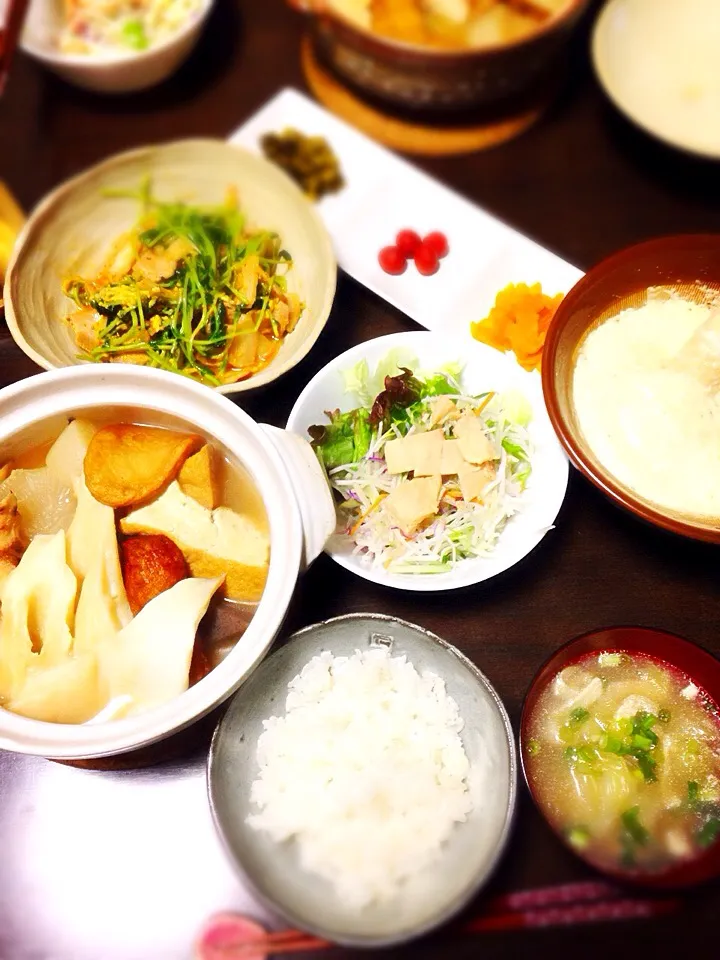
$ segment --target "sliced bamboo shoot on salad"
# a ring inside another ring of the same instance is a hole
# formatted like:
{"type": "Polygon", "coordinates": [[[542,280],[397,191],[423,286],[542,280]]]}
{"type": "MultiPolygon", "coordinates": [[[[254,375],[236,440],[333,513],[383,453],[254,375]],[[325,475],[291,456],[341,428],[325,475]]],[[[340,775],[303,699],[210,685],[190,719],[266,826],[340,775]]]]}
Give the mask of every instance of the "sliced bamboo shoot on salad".
{"type": "Polygon", "coordinates": [[[365,360],[344,374],[346,392],[361,404],[347,412],[327,412],[328,423],[308,428],[315,451],[325,467],[338,502],[339,532],[353,540],[354,552],[364,555],[369,563],[395,573],[446,573],[462,560],[490,556],[508,520],[522,508],[526,485],[531,473],[532,446],[527,429],[532,414],[528,401],[518,392],[469,394],[463,386],[461,365],[447,365],[435,371],[423,372],[414,358],[400,357],[396,350],[380,362],[372,375],[365,360]]]}

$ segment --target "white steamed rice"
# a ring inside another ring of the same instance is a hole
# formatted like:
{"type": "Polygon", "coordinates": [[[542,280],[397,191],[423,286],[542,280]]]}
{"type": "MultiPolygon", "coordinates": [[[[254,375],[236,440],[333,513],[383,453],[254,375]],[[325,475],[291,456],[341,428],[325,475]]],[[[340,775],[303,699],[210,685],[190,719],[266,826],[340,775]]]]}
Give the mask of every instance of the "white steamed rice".
{"type": "Polygon", "coordinates": [[[289,684],[285,717],[267,718],[256,749],[261,773],[251,788],[251,800],[260,810],[247,818],[251,827],[268,832],[276,842],[296,840],[302,866],[331,882],[340,900],[358,908],[398,896],[403,882],[436,861],[455,824],[465,820],[472,807],[466,781],[469,765],[460,736],[463,725],[456,702],[447,694],[443,680],[428,671],[421,675],[405,657],[392,657],[387,649],[375,649],[335,658],[327,651],[313,658],[289,684]]]}

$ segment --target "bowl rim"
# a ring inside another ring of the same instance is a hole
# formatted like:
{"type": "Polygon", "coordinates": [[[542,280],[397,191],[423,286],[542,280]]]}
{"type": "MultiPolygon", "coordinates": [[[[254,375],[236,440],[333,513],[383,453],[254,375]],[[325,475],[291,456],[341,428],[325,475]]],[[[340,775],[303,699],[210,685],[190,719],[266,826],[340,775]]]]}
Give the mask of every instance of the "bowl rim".
{"type": "MultiPolygon", "coordinates": [[[[204,137],[190,137],[146,145],[119,152],[78,172],[49,191],[30,212],[17,236],[5,274],[3,292],[6,324],[15,342],[28,357],[46,371],[84,365],[98,365],[82,360],[62,366],[55,365],[28,343],[18,323],[13,292],[13,286],[21,257],[25,255],[25,249],[49,211],[67,202],[69,195],[86,181],[130,160],[191,146],[205,146],[239,154],[265,170],[278,184],[302,201],[307,216],[317,231],[322,247],[317,254],[327,265],[321,308],[313,322],[312,328],[299,344],[289,364],[281,364],[268,376],[273,362],[257,374],[246,379],[214,387],[208,384],[201,384],[219,393],[229,395],[261,388],[280,378],[306,357],[319,338],[327,323],[333,306],[337,285],[338,266],[331,237],[317,209],[306,197],[289,175],[265,158],[244,147],[220,138],[204,137]]],[[[275,359],[281,357],[282,346],[275,359]]],[[[199,383],[191,378],[183,378],[199,383]]]]}
{"type": "Polygon", "coordinates": [[[229,698],[266,657],[283,625],[301,567],[303,538],[300,510],[292,491],[292,478],[276,446],[249,414],[221,395],[171,373],[129,365],[92,365],[68,367],[26,378],[0,391],[0,408],[3,412],[0,440],[3,444],[24,430],[72,411],[131,406],[167,414],[201,430],[229,449],[252,474],[289,493],[284,503],[276,503],[262,492],[270,524],[271,555],[266,584],[255,613],[243,637],[249,637],[246,644],[239,643],[211,673],[173,699],[132,716],[104,723],[61,724],[29,718],[0,708],[0,746],[13,752],[60,759],[87,759],[128,753],[163,740],[195,723],[229,698]],[[273,513],[278,528],[273,532],[273,513]]]}
{"type": "Polygon", "coordinates": [[[316,13],[310,8],[309,13],[323,20],[334,22],[350,32],[362,37],[364,41],[385,49],[390,53],[401,53],[425,57],[432,60],[467,60],[484,54],[497,55],[507,51],[521,50],[538,40],[554,32],[558,28],[569,26],[579,17],[593,0],[569,0],[567,8],[556,14],[551,14],[532,34],[504,43],[496,43],[485,46],[461,47],[423,45],[418,43],[399,40],[376,33],[371,29],[357,24],[341,12],[327,7],[316,13]]]}
{"type": "MultiPolygon", "coordinates": [[[[501,569],[486,576],[462,575],[464,562],[475,564],[475,560],[463,561],[451,571],[433,575],[413,574],[388,574],[369,566],[356,563],[353,555],[349,556],[334,548],[332,540],[326,544],[324,552],[336,563],[350,573],[387,589],[426,594],[439,594],[482,586],[503,575],[524,561],[539,548],[545,537],[553,528],[566,500],[569,481],[569,465],[560,445],[559,451],[562,457],[562,475],[554,488],[552,517],[548,516],[548,523],[520,556],[505,563],[501,569]]],[[[350,367],[382,344],[387,352],[395,348],[406,348],[411,351],[415,342],[429,343],[433,340],[457,347],[456,357],[478,356],[481,364],[483,354],[502,366],[522,370],[511,357],[471,339],[469,344],[465,338],[455,332],[443,333],[437,330],[415,329],[382,335],[353,345],[324,364],[306,384],[295,400],[285,426],[287,430],[306,438],[305,430],[300,431],[300,413],[320,385],[339,373],[343,367],[350,367]]],[[[542,388],[538,377],[535,381],[538,387],[537,404],[533,403],[534,420],[541,414],[542,388]]],[[[557,440],[556,432],[549,420],[551,439],[557,440]]],[[[529,378],[535,379],[535,372],[521,371],[529,378]]],[[[526,539],[531,540],[531,532],[526,539]]]]}
{"type": "Polygon", "coordinates": [[[670,135],[647,121],[635,110],[627,106],[617,91],[617,85],[613,82],[605,60],[601,55],[600,48],[615,8],[628,0],[607,0],[599,13],[593,26],[590,44],[590,54],[596,76],[607,97],[618,111],[623,114],[642,131],[668,146],[691,155],[711,160],[720,160],[720,144],[715,148],[692,144],[680,138],[670,135]]]}
{"type": "MultiPolygon", "coordinates": [[[[519,724],[518,743],[519,760],[526,786],[535,807],[548,827],[567,849],[592,869],[619,882],[634,886],[656,889],[678,889],[707,882],[720,875],[720,840],[692,860],[681,863],[656,873],[633,873],[609,867],[601,867],[585,858],[551,822],[539,800],[528,772],[525,755],[528,726],[538,698],[557,673],[583,655],[616,650],[622,652],[633,645],[633,639],[620,639],[629,634],[646,639],[660,638],[663,644],[688,653],[702,662],[706,670],[713,671],[717,676],[720,691],[720,660],[701,645],[675,633],[657,628],[632,625],[617,625],[588,631],[565,642],[546,658],[534,675],[523,700],[519,724]],[[593,640],[608,637],[610,642],[593,644],[593,640]],[[582,647],[575,658],[572,654],[574,650],[582,647]],[[618,642],[613,644],[612,637],[618,637],[618,642]]],[[[712,696],[698,676],[692,676],[666,656],[646,652],[635,647],[628,652],[642,653],[679,670],[706,692],[716,705],[720,706],[720,696],[712,696]]]]}
{"type": "MultiPolygon", "coordinates": [[[[487,692],[493,701],[503,726],[508,757],[508,788],[504,819],[493,854],[485,869],[443,913],[409,933],[377,938],[348,936],[338,939],[333,931],[333,942],[348,948],[383,948],[412,941],[445,924],[465,908],[491,879],[508,846],[517,812],[518,788],[518,750],[508,711],[492,683],[473,661],[454,645],[433,632],[417,624],[389,614],[356,612],[333,617],[311,624],[292,633],[282,647],[336,623],[370,620],[380,624],[399,624],[422,634],[458,660],[487,692]]],[[[217,767],[220,738],[234,701],[234,696],[214,730],[206,763],[206,789],[214,826],[231,863],[237,874],[247,885],[262,904],[274,913],[279,913],[296,926],[318,937],[327,938],[328,932],[319,924],[311,924],[282,907],[257,887],[234,852],[223,828],[214,794],[215,771],[217,767]]],[[[275,652],[265,659],[268,663],[279,650],[275,652]]]]}
{"type": "Polygon", "coordinates": [[[95,56],[91,54],[65,53],[54,49],[47,49],[37,44],[33,34],[26,28],[21,34],[20,45],[23,51],[46,64],[62,67],[74,67],[89,68],[101,72],[125,65],[145,62],[171,48],[199,31],[207,19],[217,0],[199,0],[198,6],[191,16],[176,30],[159,43],[144,50],[121,52],[116,56],[110,57],[95,56]]]}
{"type": "MultiPolygon", "coordinates": [[[[556,362],[559,343],[566,324],[566,318],[582,304],[585,294],[593,288],[600,278],[611,275],[616,267],[626,265],[640,253],[667,249],[678,243],[691,247],[704,248],[710,245],[720,249],[720,234],[699,233],[695,234],[677,234],[653,238],[622,248],[594,264],[587,273],[579,279],[562,300],[550,324],[543,349],[543,361],[541,369],[542,387],[546,408],[557,437],[574,466],[602,492],[614,502],[646,522],[671,532],[691,539],[720,544],[720,515],[715,528],[694,523],[690,515],[670,515],[660,507],[636,497],[618,481],[600,464],[596,467],[585,452],[586,445],[579,440],[579,431],[574,430],[562,414],[556,382],[556,362]]],[[[645,285],[639,284],[638,289],[648,289],[645,285]]]]}

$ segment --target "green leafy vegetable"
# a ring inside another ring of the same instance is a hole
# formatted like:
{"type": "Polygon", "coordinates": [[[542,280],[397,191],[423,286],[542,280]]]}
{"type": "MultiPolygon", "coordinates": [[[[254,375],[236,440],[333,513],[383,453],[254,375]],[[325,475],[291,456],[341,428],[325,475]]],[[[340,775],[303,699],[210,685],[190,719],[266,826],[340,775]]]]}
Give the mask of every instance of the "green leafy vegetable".
{"type": "Polygon", "coordinates": [[[565,758],[572,764],[593,764],[598,758],[598,752],[592,747],[588,745],[582,745],[580,746],[570,746],[565,749],[564,754],[565,758]]]}
{"type": "Polygon", "coordinates": [[[603,652],[598,655],[598,664],[602,667],[614,667],[619,666],[622,662],[623,655],[619,652],[603,652]]]}
{"type": "Polygon", "coordinates": [[[331,469],[352,462],[365,456],[370,446],[372,434],[367,411],[363,407],[343,414],[338,410],[326,413],[330,422],[326,425],[309,427],[312,444],[326,468],[331,469]]]}
{"type": "Polygon", "coordinates": [[[526,749],[529,756],[536,756],[541,750],[541,746],[540,742],[536,739],[533,738],[528,741],[526,749]]]}
{"type": "Polygon", "coordinates": [[[625,866],[632,866],[635,862],[636,850],[637,846],[644,847],[649,843],[650,835],[640,821],[640,806],[634,806],[621,814],[621,825],[620,842],[622,850],[622,861],[625,866]]]}
{"type": "Polygon", "coordinates": [[[505,416],[508,421],[523,427],[527,427],[532,419],[532,408],[528,400],[523,394],[516,390],[508,390],[501,395],[500,399],[505,416]]]}
{"type": "Polygon", "coordinates": [[[129,19],[123,25],[121,31],[121,36],[124,43],[128,46],[139,51],[147,49],[149,45],[148,37],[143,22],[137,19],[129,19]]]}
{"type": "Polygon", "coordinates": [[[704,849],[712,845],[717,840],[720,835],[720,818],[713,816],[708,819],[697,833],[696,838],[698,845],[704,849]]]}
{"type": "Polygon", "coordinates": [[[368,420],[373,427],[382,424],[387,427],[393,418],[400,411],[419,401],[423,393],[424,385],[414,377],[412,371],[403,367],[399,375],[386,377],[383,391],[376,396],[368,420]]]}
{"type": "Polygon", "coordinates": [[[508,454],[519,460],[526,460],[527,456],[526,452],[522,446],[508,438],[504,438],[502,442],[502,446],[508,454]]]}

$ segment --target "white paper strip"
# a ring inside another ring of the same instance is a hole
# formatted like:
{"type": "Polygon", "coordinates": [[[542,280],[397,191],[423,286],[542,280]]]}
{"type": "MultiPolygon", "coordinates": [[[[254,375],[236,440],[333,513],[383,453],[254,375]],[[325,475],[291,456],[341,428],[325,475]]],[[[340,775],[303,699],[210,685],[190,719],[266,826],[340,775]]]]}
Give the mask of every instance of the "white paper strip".
{"type": "Polygon", "coordinates": [[[317,207],[333,240],[339,264],[352,277],[395,306],[425,328],[467,334],[469,323],[486,315],[498,291],[511,282],[541,282],[546,293],[567,292],[582,275],[581,271],[330,114],[298,91],[288,88],[276,95],[231,136],[229,140],[258,153],[261,135],[293,127],[309,135],[325,136],[339,158],[347,185],[340,193],[324,198],[317,207]],[[441,229],[449,239],[450,253],[434,276],[422,277],[411,263],[405,273],[397,278],[383,272],[376,259],[380,248],[393,243],[398,229],[411,228],[422,234],[441,229]]]}

